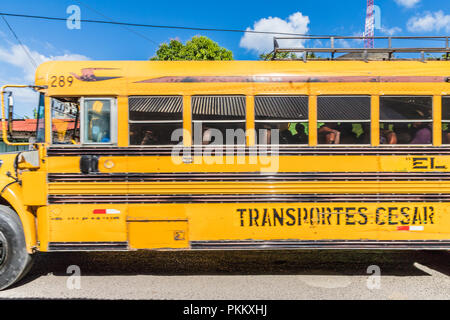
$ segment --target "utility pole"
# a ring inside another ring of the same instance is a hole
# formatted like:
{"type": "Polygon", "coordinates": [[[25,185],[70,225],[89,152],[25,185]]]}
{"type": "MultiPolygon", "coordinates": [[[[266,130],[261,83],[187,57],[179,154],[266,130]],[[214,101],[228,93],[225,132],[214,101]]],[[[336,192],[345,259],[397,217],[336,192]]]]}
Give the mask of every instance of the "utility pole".
{"type": "Polygon", "coordinates": [[[365,48],[374,48],[374,34],[375,26],[374,5],[374,0],[367,0],[367,8],[365,24],[365,31],[364,35],[365,39],[365,48]]]}

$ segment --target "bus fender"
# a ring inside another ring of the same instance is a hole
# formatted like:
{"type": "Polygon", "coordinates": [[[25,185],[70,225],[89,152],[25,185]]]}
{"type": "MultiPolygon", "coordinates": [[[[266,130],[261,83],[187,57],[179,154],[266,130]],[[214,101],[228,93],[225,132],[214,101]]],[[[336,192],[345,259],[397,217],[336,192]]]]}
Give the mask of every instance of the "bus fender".
{"type": "Polygon", "coordinates": [[[35,217],[32,212],[29,211],[22,201],[21,202],[22,197],[20,196],[21,190],[17,183],[15,183],[6,187],[1,194],[1,196],[13,209],[18,215],[22,223],[28,253],[33,253],[35,248],[37,244],[36,239],[36,221],[35,217]]]}

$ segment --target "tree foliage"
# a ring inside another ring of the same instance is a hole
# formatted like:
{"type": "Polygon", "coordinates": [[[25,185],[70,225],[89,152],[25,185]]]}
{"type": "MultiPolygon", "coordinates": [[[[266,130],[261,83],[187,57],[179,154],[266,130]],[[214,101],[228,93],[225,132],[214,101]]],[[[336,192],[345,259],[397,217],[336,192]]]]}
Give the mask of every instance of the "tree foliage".
{"type": "Polygon", "coordinates": [[[229,50],[218,45],[219,44],[205,36],[195,36],[184,44],[177,40],[171,40],[168,45],[166,42],[161,44],[156,52],[156,55],[149,60],[168,61],[195,60],[233,60],[233,53],[229,50]]]}
{"type": "MultiPolygon", "coordinates": [[[[298,56],[294,53],[286,52],[279,52],[281,53],[277,53],[276,58],[279,59],[294,59],[292,60],[298,59],[302,59],[303,56],[298,56]]],[[[264,53],[259,55],[260,60],[272,60],[274,54],[272,52],[268,53],[264,53]]],[[[314,52],[310,53],[307,53],[307,57],[308,59],[312,59],[317,58],[317,57],[314,52]]]]}

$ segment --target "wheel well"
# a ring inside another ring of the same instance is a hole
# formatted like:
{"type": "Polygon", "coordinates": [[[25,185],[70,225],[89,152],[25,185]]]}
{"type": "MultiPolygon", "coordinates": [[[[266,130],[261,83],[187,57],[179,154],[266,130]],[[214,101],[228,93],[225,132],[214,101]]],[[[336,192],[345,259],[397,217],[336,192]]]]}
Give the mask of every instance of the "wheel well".
{"type": "MultiPolygon", "coordinates": [[[[36,220],[35,222],[36,217],[35,213],[28,210],[23,210],[20,212],[17,210],[21,210],[21,203],[14,202],[18,207],[16,208],[12,205],[13,204],[0,195],[0,204],[10,208],[14,212],[15,212],[19,219],[22,225],[24,231],[25,239],[27,245],[27,249],[29,253],[33,253],[33,248],[36,244],[36,220]]],[[[17,199],[13,198],[10,200],[14,201],[17,199]]],[[[27,208],[22,208],[25,209],[27,208]]]]}
{"type": "Polygon", "coordinates": [[[4,198],[0,196],[0,205],[4,205],[9,207],[12,208],[13,208],[9,202],[4,199],[4,198]]]}

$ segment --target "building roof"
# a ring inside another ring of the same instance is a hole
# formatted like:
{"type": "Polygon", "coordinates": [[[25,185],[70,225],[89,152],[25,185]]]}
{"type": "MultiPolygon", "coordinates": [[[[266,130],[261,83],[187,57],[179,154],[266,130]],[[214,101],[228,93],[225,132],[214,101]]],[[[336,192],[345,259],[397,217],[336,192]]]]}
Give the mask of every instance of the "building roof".
{"type": "MultiPolygon", "coordinates": [[[[13,120],[13,131],[18,132],[24,132],[31,133],[36,131],[37,127],[37,119],[16,119],[18,120],[13,120]]],[[[68,131],[69,130],[74,128],[74,123],[72,120],[60,119],[62,123],[63,122],[68,122],[67,127],[68,131]]]]}
{"type": "Polygon", "coordinates": [[[36,131],[37,123],[37,119],[22,119],[20,120],[14,120],[13,123],[13,131],[22,132],[34,132],[36,131]]]}

